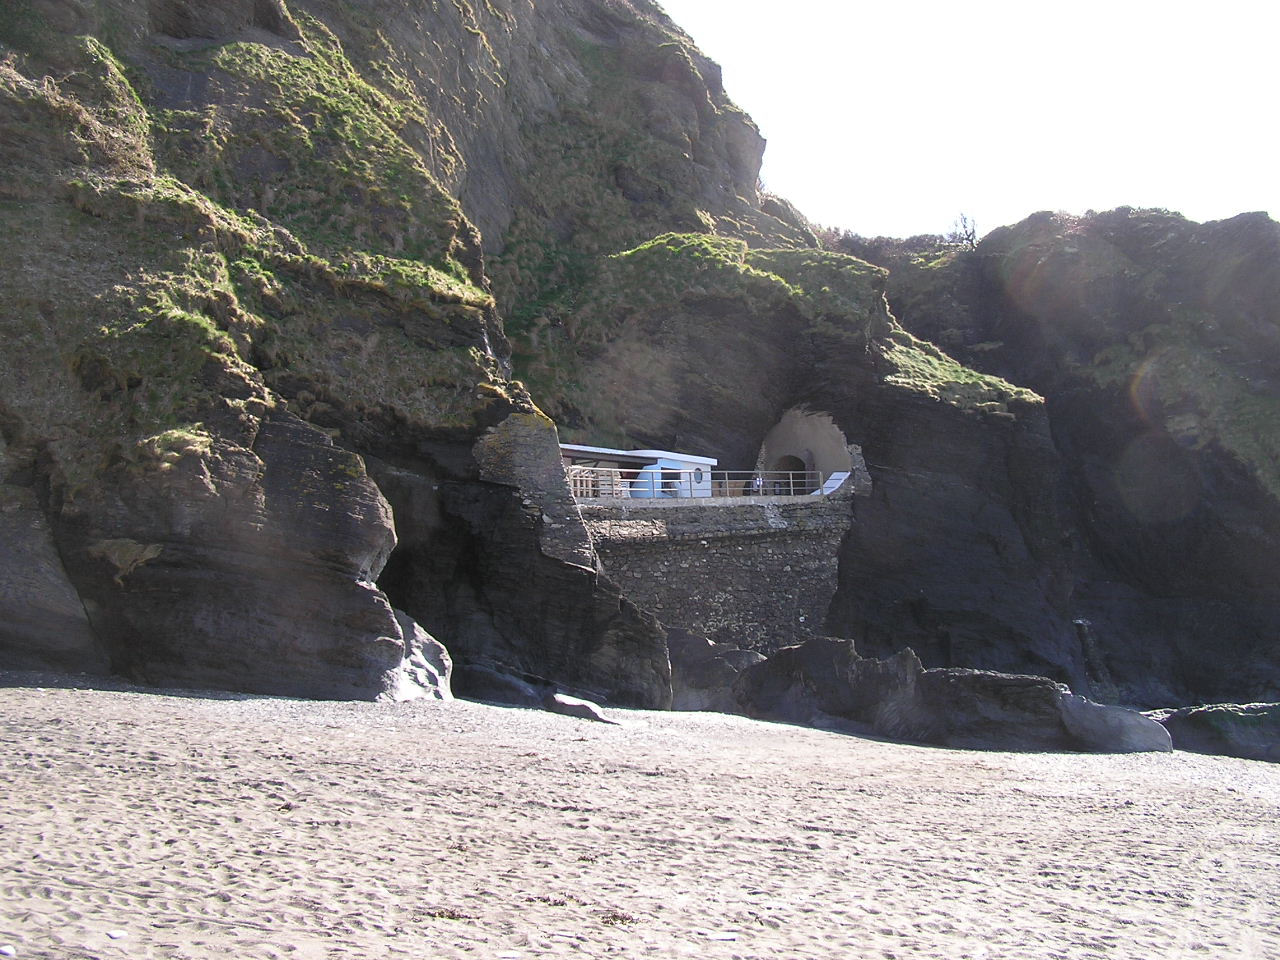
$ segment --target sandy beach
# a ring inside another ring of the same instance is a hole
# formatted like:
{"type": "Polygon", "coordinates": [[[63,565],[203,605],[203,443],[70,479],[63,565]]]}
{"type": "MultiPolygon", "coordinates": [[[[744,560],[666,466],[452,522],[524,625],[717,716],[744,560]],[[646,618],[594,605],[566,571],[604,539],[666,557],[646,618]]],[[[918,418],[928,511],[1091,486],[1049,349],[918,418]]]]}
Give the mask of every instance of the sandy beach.
{"type": "Polygon", "coordinates": [[[631,957],[768,958],[1215,958],[1280,958],[1280,765],[1187,754],[1116,756],[977,753],[901,745],[714,714],[616,713],[620,727],[475,703],[321,703],[217,694],[81,688],[64,678],[0,673],[0,953],[25,958],[446,958],[631,957]]]}

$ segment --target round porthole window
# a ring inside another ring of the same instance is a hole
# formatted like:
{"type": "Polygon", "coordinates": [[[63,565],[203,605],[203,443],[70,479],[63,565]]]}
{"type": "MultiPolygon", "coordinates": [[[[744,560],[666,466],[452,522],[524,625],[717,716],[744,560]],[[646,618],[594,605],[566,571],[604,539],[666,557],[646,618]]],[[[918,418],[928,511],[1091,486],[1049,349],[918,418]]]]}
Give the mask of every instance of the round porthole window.
{"type": "Polygon", "coordinates": [[[704,481],[704,471],[700,468],[696,468],[693,472],[693,479],[695,483],[700,484],[704,481]]]}

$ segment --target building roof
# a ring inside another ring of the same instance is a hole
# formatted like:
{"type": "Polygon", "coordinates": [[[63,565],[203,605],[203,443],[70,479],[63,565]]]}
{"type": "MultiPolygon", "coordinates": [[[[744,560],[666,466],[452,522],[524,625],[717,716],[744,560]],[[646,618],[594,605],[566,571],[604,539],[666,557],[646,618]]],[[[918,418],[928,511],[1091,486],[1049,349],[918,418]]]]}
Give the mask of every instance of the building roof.
{"type": "Polygon", "coordinates": [[[591,454],[603,457],[621,457],[629,459],[645,460],[650,462],[664,459],[675,460],[684,463],[712,466],[718,464],[718,459],[662,450],[625,450],[573,444],[560,443],[561,450],[573,454],[591,454]]]}

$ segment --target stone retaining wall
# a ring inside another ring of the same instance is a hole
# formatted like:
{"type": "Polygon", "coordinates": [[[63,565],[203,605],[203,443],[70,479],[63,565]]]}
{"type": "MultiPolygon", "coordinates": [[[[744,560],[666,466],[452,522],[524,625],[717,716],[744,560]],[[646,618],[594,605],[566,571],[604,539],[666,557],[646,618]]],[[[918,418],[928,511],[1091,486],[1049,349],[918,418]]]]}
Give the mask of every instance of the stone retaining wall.
{"type": "Polygon", "coordinates": [[[836,589],[839,547],[852,521],[851,494],[828,497],[798,498],[760,497],[698,500],[582,502],[581,512],[607,573],[621,584],[625,594],[668,626],[765,653],[822,634],[828,606],[836,589]]]}

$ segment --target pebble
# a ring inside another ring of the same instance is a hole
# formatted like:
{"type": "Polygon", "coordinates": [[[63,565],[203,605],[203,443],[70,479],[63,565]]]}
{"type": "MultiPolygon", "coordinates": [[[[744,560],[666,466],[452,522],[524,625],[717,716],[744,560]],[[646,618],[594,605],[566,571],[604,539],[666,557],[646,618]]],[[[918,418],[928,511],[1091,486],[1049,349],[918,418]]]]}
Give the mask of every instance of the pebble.
{"type": "Polygon", "coordinates": [[[16,947],[11,944],[0,945],[0,956],[7,957],[16,957],[18,952],[16,947]]]}
{"type": "Polygon", "coordinates": [[[108,930],[106,934],[107,937],[114,940],[123,938],[127,936],[127,931],[119,929],[108,930]]]}

